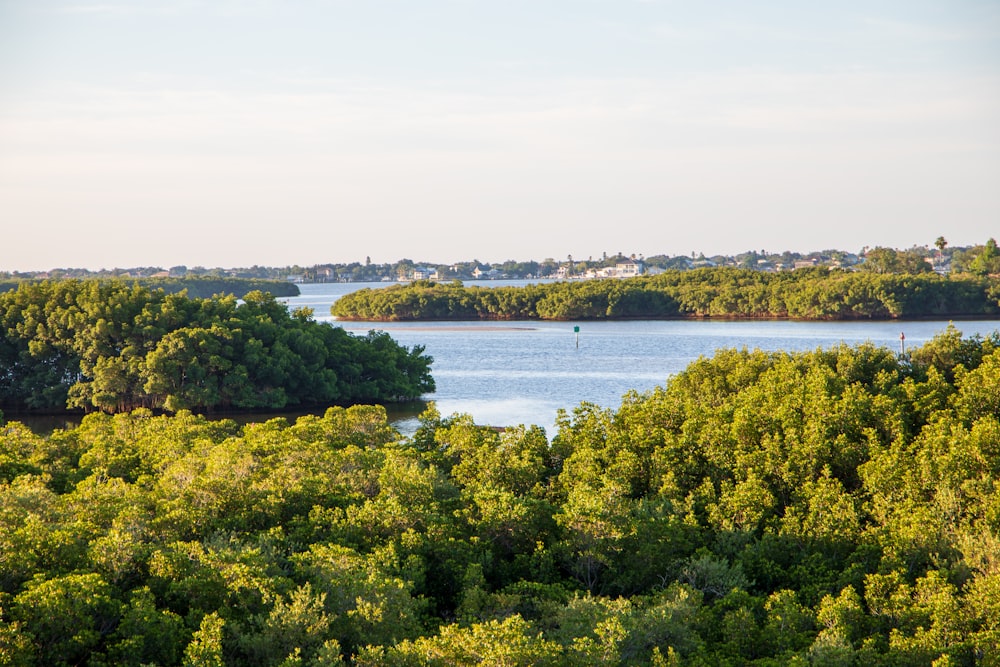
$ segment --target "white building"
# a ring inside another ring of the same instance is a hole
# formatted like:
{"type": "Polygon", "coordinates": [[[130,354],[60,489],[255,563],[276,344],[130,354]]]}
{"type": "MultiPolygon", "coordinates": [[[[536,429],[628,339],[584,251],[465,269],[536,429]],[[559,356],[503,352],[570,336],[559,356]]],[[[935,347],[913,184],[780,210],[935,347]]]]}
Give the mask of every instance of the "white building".
{"type": "Polygon", "coordinates": [[[628,277],[634,277],[640,275],[643,271],[643,267],[642,262],[631,260],[624,260],[626,261],[616,263],[615,272],[615,277],[619,277],[623,278],[628,277]]]}

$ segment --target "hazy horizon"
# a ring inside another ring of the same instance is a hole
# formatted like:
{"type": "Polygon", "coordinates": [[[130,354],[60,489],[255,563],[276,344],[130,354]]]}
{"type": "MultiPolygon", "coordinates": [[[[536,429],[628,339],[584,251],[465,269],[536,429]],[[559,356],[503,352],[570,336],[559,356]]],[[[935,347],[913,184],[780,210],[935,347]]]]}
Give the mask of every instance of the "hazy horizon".
{"type": "MultiPolygon", "coordinates": [[[[182,266],[187,269],[222,270],[249,269],[255,267],[274,269],[295,267],[304,268],[325,265],[348,265],[354,263],[365,264],[368,259],[374,265],[391,265],[408,260],[418,265],[452,265],[478,261],[484,264],[501,264],[508,261],[521,262],[544,262],[551,259],[560,264],[567,262],[567,257],[540,256],[510,257],[500,260],[487,260],[474,253],[467,257],[441,260],[409,255],[392,259],[378,260],[366,257],[344,261],[324,261],[308,263],[294,262],[283,264],[228,265],[214,264],[133,264],[95,267],[79,265],[40,267],[13,271],[0,267],[0,272],[5,271],[20,273],[43,273],[53,271],[68,271],[81,270],[94,272],[154,268],[166,270],[182,266]]],[[[830,248],[805,250],[797,249],[749,249],[736,253],[721,253],[708,250],[685,253],[645,253],[635,250],[607,252],[607,258],[612,259],[617,256],[644,258],[663,256],[669,257],[702,255],[706,258],[725,257],[734,257],[751,252],[765,252],[769,255],[781,255],[786,252],[806,256],[816,253],[840,252],[858,254],[875,246],[864,246],[858,249],[830,248]]],[[[601,261],[603,252],[584,255],[573,255],[573,262],[590,261],[601,261]]],[[[948,242],[948,248],[965,247],[948,242]]],[[[919,245],[932,249],[933,242],[919,245]]],[[[907,250],[915,246],[904,248],[895,247],[896,250],[907,250]]]]}
{"type": "Polygon", "coordinates": [[[495,262],[617,253],[734,255],[752,248],[801,252],[929,245],[941,234],[954,246],[979,245],[1000,231],[1000,7],[990,0],[848,2],[816,6],[782,0],[769,3],[575,0],[429,0],[418,4],[395,0],[132,0],[0,0],[0,271],[157,266],[250,267],[409,259],[495,262]]]}

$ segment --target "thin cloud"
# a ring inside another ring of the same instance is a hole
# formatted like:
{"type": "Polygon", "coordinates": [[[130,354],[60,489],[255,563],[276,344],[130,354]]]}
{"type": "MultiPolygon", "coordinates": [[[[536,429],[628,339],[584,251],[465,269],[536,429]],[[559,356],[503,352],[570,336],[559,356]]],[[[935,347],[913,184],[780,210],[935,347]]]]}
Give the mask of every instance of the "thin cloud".
{"type": "Polygon", "coordinates": [[[129,16],[157,16],[190,14],[203,15],[209,13],[224,16],[257,15],[269,11],[275,7],[275,3],[270,0],[221,0],[210,2],[202,0],[178,0],[173,2],[87,3],[66,4],[54,6],[51,11],[63,14],[95,14],[129,16]]]}
{"type": "Polygon", "coordinates": [[[982,24],[963,24],[960,28],[953,25],[942,25],[927,23],[917,23],[877,18],[866,18],[861,21],[862,27],[861,33],[867,35],[875,34],[880,37],[893,38],[922,42],[967,42],[971,40],[994,39],[1000,36],[1000,28],[995,20],[991,26],[989,22],[982,24]]]}
{"type": "Polygon", "coordinates": [[[139,15],[159,15],[180,13],[185,3],[181,3],[162,5],[154,5],[141,3],[121,4],[107,3],[103,4],[78,4],[64,5],[53,7],[52,12],[66,14],[139,15]]]}
{"type": "Polygon", "coordinates": [[[58,13],[75,14],[89,14],[112,13],[122,10],[123,6],[117,5],[103,4],[101,5],[76,5],[56,7],[52,10],[58,13]]]}

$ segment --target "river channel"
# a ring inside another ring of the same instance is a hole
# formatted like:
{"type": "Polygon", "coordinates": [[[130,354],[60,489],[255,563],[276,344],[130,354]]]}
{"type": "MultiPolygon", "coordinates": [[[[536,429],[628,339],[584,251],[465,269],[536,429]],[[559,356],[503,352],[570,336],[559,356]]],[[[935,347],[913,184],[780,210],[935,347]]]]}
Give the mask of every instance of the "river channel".
{"type": "MultiPolygon", "coordinates": [[[[384,287],[386,283],[300,284],[301,296],[281,300],[291,308],[312,307],[315,318],[361,335],[372,329],[384,330],[405,346],[423,345],[434,361],[431,369],[438,389],[424,399],[435,402],[442,415],[469,413],[478,424],[495,425],[535,424],[544,427],[551,438],[558,409],[571,410],[583,401],[615,409],[629,390],[647,391],[661,384],[700,356],[709,356],[721,348],[799,351],[868,342],[899,351],[901,332],[907,347],[918,346],[946,328],[948,321],[851,322],[656,320],[561,322],[441,322],[395,323],[336,322],[328,313],[333,302],[345,293],[364,287],[384,287]]],[[[955,323],[964,335],[988,334],[1000,328],[997,320],[972,320],[955,323]]],[[[404,433],[412,432],[418,422],[412,411],[392,411],[393,422],[404,433]]],[[[517,283],[484,282],[486,286],[517,283]]]]}

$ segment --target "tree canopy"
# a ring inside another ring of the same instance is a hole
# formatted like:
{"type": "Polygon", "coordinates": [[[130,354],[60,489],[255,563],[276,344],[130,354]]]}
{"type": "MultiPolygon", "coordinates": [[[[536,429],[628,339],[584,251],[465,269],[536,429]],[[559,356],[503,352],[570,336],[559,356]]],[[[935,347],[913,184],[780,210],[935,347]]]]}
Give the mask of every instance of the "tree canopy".
{"type": "Polygon", "coordinates": [[[561,414],[551,442],[538,427],[489,428],[429,408],[413,436],[403,437],[390,426],[382,407],[330,408],[325,414],[242,426],[192,415],[156,416],[144,409],[116,415],[91,414],[77,427],[40,437],[15,421],[0,425],[0,662],[13,665],[592,665],[989,665],[1000,653],[1000,334],[970,340],[951,328],[906,358],[869,344],[796,353],[726,350],[695,362],[659,389],[626,395],[616,410],[584,404],[561,414]]]}
{"type": "Polygon", "coordinates": [[[1000,280],[983,275],[942,276],[929,272],[930,266],[919,260],[927,273],[884,273],[877,270],[857,272],[823,268],[802,269],[780,274],[733,268],[708,268],[621,279],[599,279],[492,288],[425,281],[379,289],[364,289],[345,295],[332,304],[331,313],[339,319],[373,321],[406,320],[563,320],[696,317],[789,318],[825,320],[976,316],[993,317],[1000,315],[1000,280]]]}
{"type": "Polygon", "coordinates": [[[280,409],[285,407],[410,400],[434,389],[429,358],[420,346],[407,350],[380,331],[357,337],[339,328],[315,322],[306,309],[291,313],[269,293],[249,292],[240,300],[231,295],[214,298],[189,298],[185,293],[169,294],[124,281],[70,280],[22,284],[17,290],[0,294],[0,406],[17,409],[62,410],[69,408],[123,412],[139,407],[170,410],[280,409]]]}
{"type": "MultiPolygon", "coordinates": [[[[300,291],[297,285],[286,280],[280,280],[191,275],[182,277],[142,278],[117,278],[117,279],[154,290],[162,290],[167,293],[185,292],[191,298],[207,298],[218,295],[231,294],[239,298],[252,291],[260,291],[270,293],[277,297],[299,296],[300,291]]],[[[14,290],[24,283],[41,282],[40,280],[22,279],[0,280],[0,292],[14,290]]],[[[99,278],[80,278],[85,279],[103,280],[99,278]]]]}

